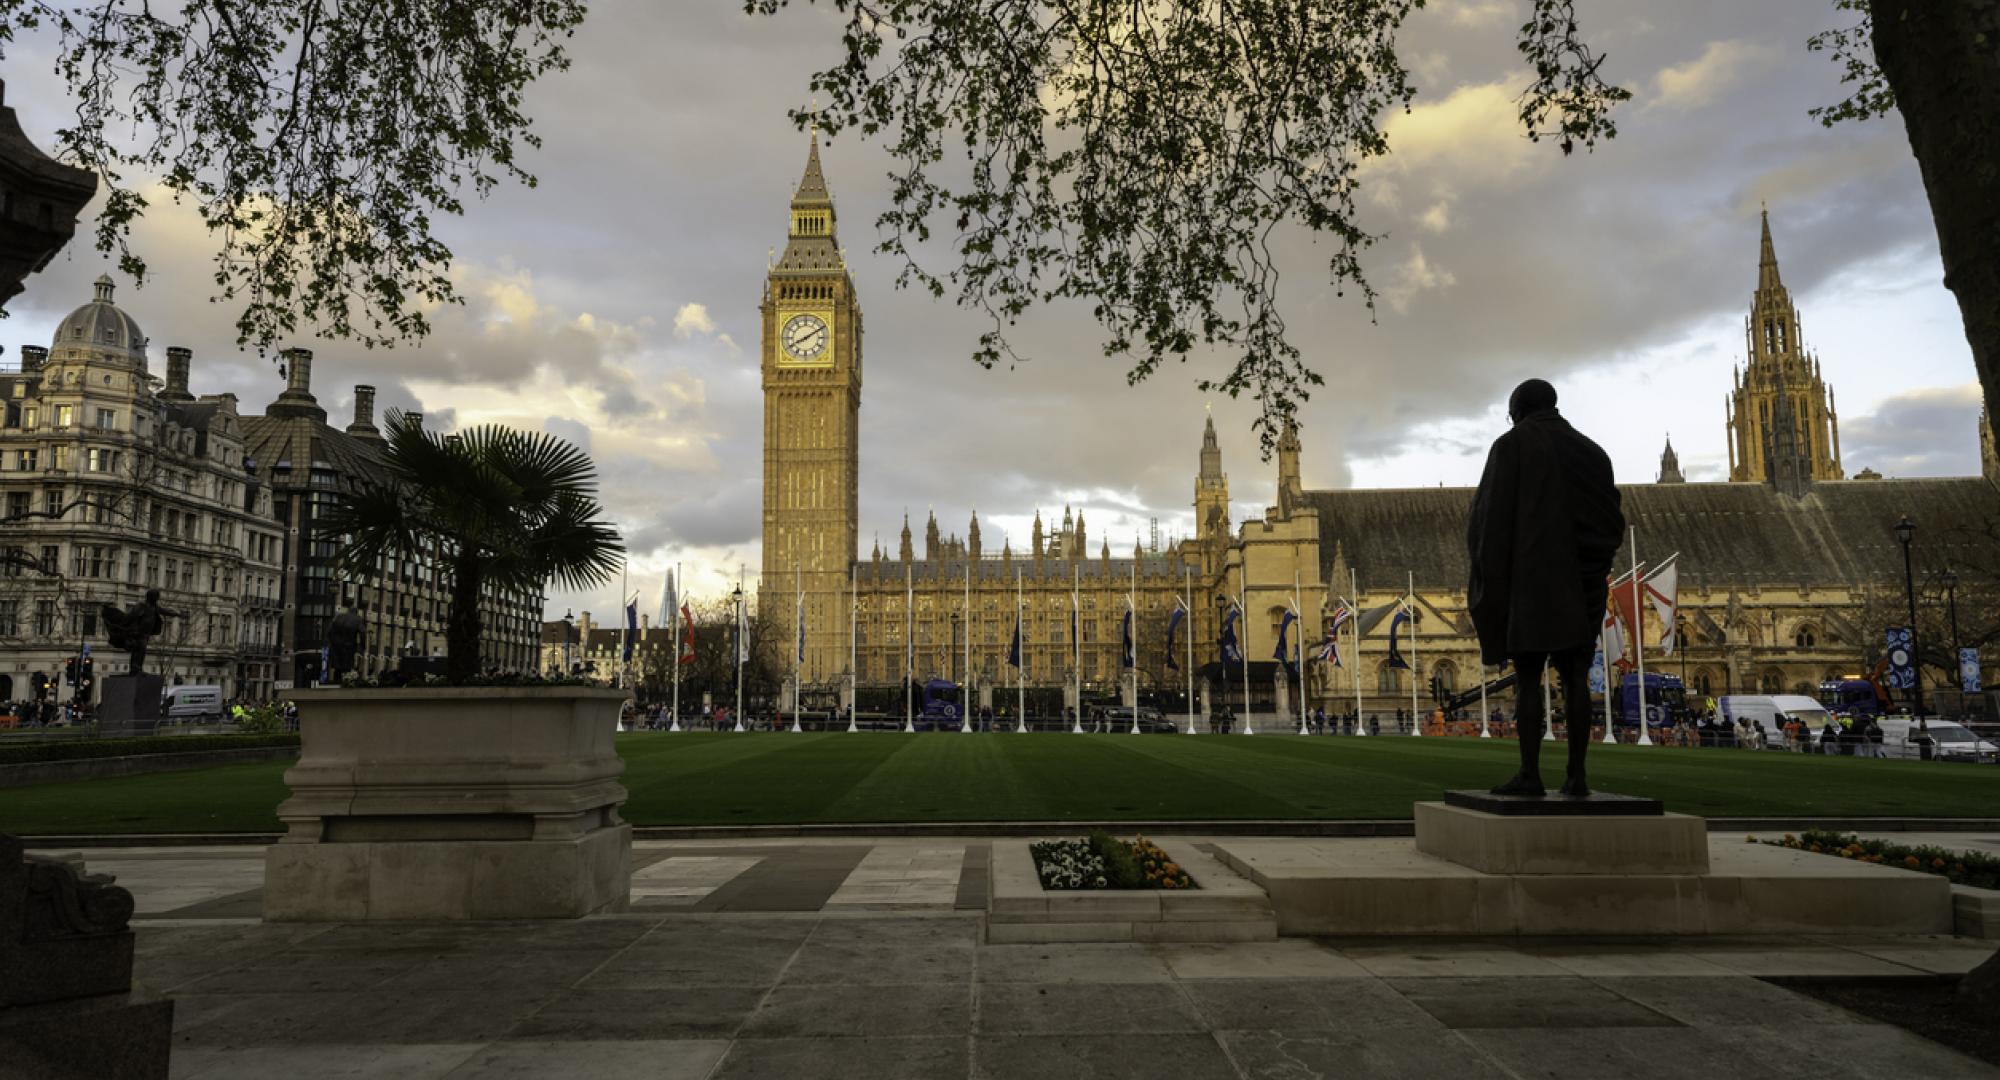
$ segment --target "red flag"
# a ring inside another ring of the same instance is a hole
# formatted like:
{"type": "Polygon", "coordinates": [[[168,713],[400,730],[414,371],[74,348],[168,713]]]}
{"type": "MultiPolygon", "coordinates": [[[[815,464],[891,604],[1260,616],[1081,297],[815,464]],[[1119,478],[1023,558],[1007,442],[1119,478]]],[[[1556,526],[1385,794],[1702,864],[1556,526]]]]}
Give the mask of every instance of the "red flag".
{"type": "Polygon", "coordinates": [[[693,620],[685,601],[681,607],[682,649],[679,662],[683,664],[690,664],[696,661],[695,642],[692,626],[693,620]]]}

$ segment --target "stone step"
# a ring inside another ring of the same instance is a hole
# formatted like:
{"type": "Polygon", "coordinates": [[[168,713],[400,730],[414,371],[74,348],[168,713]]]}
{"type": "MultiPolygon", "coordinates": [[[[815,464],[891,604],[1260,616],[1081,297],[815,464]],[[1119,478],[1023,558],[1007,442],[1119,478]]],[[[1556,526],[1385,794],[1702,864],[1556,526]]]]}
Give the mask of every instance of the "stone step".
{"type": "Polygon", "coordinates": [[[1953,925],[1952,888],[1941,877],[1775,847],[1711,838],[1707,873],[1627,874],[1491,874],[1426,854],[1408,839],[1312,840],[1220,840],[1214,845],[1222,860],[1267,892],[1283,935],[1567,935],[1634,936],[1767,933],[1950,934],[1953,925]]]}

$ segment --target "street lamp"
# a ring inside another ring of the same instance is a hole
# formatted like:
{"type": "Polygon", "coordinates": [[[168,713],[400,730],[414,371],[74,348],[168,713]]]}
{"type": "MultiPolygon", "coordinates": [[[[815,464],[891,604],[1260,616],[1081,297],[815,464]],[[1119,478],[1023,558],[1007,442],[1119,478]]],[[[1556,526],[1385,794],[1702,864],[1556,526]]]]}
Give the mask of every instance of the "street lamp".
{"type": "Polygon", "coordinates": [[[574,637],[574,618],[572,610],[567,609],[562,619],[564,626],[562,648],[562,675],[567,676],[573,674],[573,660],[572,653],[574,637]]]}
{"type": "Polygon", "coordinates": [[[1909,515],[1903,514],[1892,530],[1903,549],[1905,566],[1906,598],[1912,662],[1913,685],[1912,689],[1915,714],[1921,716],[1924,710],[1921,682],[1921,663],[1916,632],[1913,574],[1911,552],[1915,526],[1909,515]]]}
{"type": "Polygon", "coordinates": [[[743,643],[741,639],[743,631],[743,592],[739,583],[732,591],[731,596],[735,617],[733,649],[736,671],[735,730],[739,732],[744,730],[742,719],[743,697],[743,643]]]}
{"type": "MultiPolygon", "coordinates": [[[[1951,648],[1949,669],[1956,674],[1959,670],[1960,640],[1955,601],[1955,587],[1958,581],[1958,574],[1948,566],[1943,573],[1942,580],[1947,592],[1949,618],[1951,633],[1951,648]]],[[[1957,682],[1963,691],[1963,681],[1961,677],[1957,682]]],[[[1961,710],[1963,709],[1963,699],[1961,695],[1961,710]]]]}

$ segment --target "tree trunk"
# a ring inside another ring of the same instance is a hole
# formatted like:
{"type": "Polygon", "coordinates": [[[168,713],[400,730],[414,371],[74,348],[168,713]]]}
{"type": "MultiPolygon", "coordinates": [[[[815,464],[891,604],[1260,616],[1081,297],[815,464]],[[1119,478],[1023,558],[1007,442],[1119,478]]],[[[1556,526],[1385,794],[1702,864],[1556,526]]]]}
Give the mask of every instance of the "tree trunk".
{"type": "Polygon", "coordinates": [[[1870,0],[1875,57],[1894,94],[1928,195],[1939,240],[1946,285],[1958,301],[1989,416],[2000,419],[2000,195],[2000,51],[2000,4],[1929,0],[1870,0]]]}
{"type": "Polygon", "coordinates": [[[452,606],[447,628],[447,677],[453,684],[463,684],[479,673],[481,663],[481,644],[482,632],[480,602],[483,584],[482,568],[477,554],[468,552],[455,557],[453,567],[452,606]]]}
{"type": "MultiPolygon", "coordinates": [[[[2000,421],[2000,194],[2000,55],[2000,4],[1919,0],[1870,0],[1875,57],[1896,98],[1933,212],[1945,274],[1944,283],[1958,301],[1988,415],[2000,421]]],[[[1958,993],[1963,1001],[2000,1008],[2000,953],[1966,976],[1958,993]]]]}

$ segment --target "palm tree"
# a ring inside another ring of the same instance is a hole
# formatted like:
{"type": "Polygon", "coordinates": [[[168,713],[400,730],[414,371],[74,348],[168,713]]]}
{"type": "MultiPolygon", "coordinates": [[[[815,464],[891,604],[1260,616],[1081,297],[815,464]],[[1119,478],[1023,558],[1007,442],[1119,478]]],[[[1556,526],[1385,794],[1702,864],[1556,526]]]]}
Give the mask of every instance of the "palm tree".
{"type": "Polygon", "coordinates": [[[432,433],[400,410],[388,412],[384,460],[390,481],[348,492],[318,528],[347,537],[340,563],[349,572],[371,572],[387,554],[413,558],[433,551],[451,574],[452,594],[447,629],[447,678],[456,684],[467,681],[479,671],[481,635],[480,597],[485,586],[536,590],[551,581],[572,589],[605,585],[622,564],[624,551],[619,533],[601,519],[594,464],[585,452],[554,436],[485,424],[448,437],[432,433]]]}

